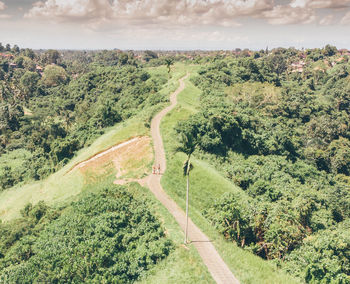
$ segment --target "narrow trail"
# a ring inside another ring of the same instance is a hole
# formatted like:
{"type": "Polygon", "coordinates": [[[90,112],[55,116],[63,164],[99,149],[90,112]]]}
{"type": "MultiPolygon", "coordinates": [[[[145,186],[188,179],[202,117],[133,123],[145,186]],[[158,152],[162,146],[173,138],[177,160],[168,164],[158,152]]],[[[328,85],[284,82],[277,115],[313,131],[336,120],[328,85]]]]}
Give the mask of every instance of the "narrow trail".
{"type": "MultiPolygon", "coordinates": [[[[188,235],[191,242],[195,246],[213,278],[217,283],[222,284],[239,283],[239,282],[227,266],[216,250],[214,246],[205,234],[189,219],[188,229],[189,233],[188,235]]],[[[154,145],[155,155],[155,163],[156,165],[160,164],[162,172],[165,172],[166,168],[166,160],[164,147],[160,132],[160,125],[162,118],[176,106],[177,102],[177,95],[184,90],[185,86],[184,80],[190,75],[188,74],[179,80],[180,84],[179,88],[173,93],[171,95],[170,99],[171,105],[164,109],[154,117],[151,123],[151,133],[154,145]]],[[[185,230],[185,214],[183,210],[166,194],[161,185],[161,175],[152,175],[147,178],[147,183],[151,191],[155,196],[168,210],[172,214],[183,230],[185,230]]]]}

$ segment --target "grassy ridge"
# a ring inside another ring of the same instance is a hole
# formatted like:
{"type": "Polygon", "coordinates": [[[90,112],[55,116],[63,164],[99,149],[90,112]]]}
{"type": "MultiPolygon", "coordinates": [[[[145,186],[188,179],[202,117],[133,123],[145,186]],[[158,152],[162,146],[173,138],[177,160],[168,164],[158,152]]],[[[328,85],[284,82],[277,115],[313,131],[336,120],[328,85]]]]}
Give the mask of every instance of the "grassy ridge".
{"type": "MultiPolygon", "coordinates": [[[[160,104],[157,108],[145,111],[124,123],[112,127],[89,147],[81,150],[71,162],[58,172],[43,181],[10,189],[0,194],[0,219],[9,220],[18,217],[20,209],[28,202],[36,203],[43,199],[51,205],[57,205],[73,200],[81,192],[93,190],[94,185],[86,184],[87,180],[77,171],[66,174],[75,164],[85,160],[97,153],[134,136],[149,135],[149,130],[145,125],[144,118],[149,116],[151,112],[156,112],[164,106],[160,104]]],[[[206,205],[226,191],[238,192],[239,189],[233,186],[218,173],[215,169],[204,162],[194,159],[195,168],[191,174],[191,218],[211,238],[224,259],[238,278],[244,283],[295,283],[292,279],[276,270],[273,266],[245,251],[226,241],[218,234],[201,214],[206,205]]],[[[154,212],[162,221],[169,237],[175,244],[176,248],[168,257],[155,266],[139,283],[214,283],[207,269],[193,246],[186,248],[182,246],[183,238],[183,233],[174,219],[169,213],[154,197],[148,190],[132,183],[128,188],[132,193],[141,195],[152,200],[154,212]]],[[[179,102],[181,107],[177,107],[162,123],[162,131],[167,154],[172,155],[170,146],[174,140],[172,129],[178,120],[185,119],[191,114],[195,112],[199,104],[200,91],[187,80],[185,90],[179,95],[179,102]]],[[[177,153],[168,163],[168,170],[162,181],[165,189],[180,206],[184,209],[184,180],[181,168],[184,158],[183,154],[177,153]]],[[[171,79],[159,95],[166,96],[177,88],[179,78],[186,74],[187,70],[193,71],[198,67],[176,64],[172,69],[171,79]]],[[[102,176],[93,179],[96,183],[109,181],[113,183],[114,173],[110,173],[110,177],[102,176]]],[[[164,75],[167,71],[165,67],[149,68],[149,73],[164,75]]]]}
{"type": "Polygon", "coordinates": [[[153,213],[162,221],[163,225],[166,229],[166,234],[173,242],[176,248],[166,259],[162,261],[149,272],[146,277],[139,281],[140,284],[163,283],[215,283],[207,269],[203,263],[196,249],[191,245],[186,248],[183,244],[183,233],[177,222],[164,206],[159,202],[147,188],[143,188],[135,183],[129,186],[129,190],[134,194],[141,197],[141,198],[150,200],[153,208],[153,213]]]}
{"type": "Polygon", "coordinates": [[[127,140],[131,137],[147,134],[147,129],[138,119],[132,119],[131,120],[111,128],[108,132],[96,140],[90,147],[80,150],[74,159],[63,168],[46,179],[45,180],[21,186],[17,186],[5,191],[0,194],[0,218],[4,221],[19,217],[19,211],[29,202],[36,204],[41,199],[51,205],[65,201],[69,197],[80,193],[85,183],[84,179],[79,171],[75,171],[68,173],[71,168],[76,164],[87,159],[97,153],[121,142],[127,140]]]}
{"type": "MultiPolygon", "coordinates": [[[[56,206],[68,203],[88,193],[93,191],[102,184],[112,184],[115,178],[115,171],[98,176],[94,173],[82,175],[79,171],[74,171],[66,174],[74,165],[89,158],[97,153],[123,141],[127,140],[135,136],[149,135],[149,130],[145,125],[143,117],[150,115],[146,111],[131,119],[124,123],[112,127],[103,135],[96,140],[90,147],[80,150],[72,161],[62,169],[45,180],[39,182],[13,188],[0,194],[0,218],[5,221],[14,219],[20,216],[20,210],[29,202],[35,204],[41,200],[45,200],[48,204],[56,206]]],[[[143,277],[138,283],[215,283],[195,248],[191,245],[187,247],[183,246],[183,232],[175,220],[167,210],[153,195],[149,190],[134,183],[127,186],[131,193],[144,199],[148,199],[152,205],[152,211],[162,222],[166,230],[167,237],[172,240],[175,245],[175,250],[170,253],[170,255],[155,266],[147,273],[143,277]]],[[[178,87],[178,79],[186,74],[183,65],[176,65],[172,67],[172,77],[169,82],[160,92],[162,96],[167,96],[178,87]]],[[[148,69],[150,73],[161,75],[167,74],[167,69],[163,67],[148,69]]],[[[157,109],[151,111],[157,112],[157,109]]]]}
{"type": "MultiPolygon", "coordinates": [[[[168,257],[152,269],[148,275],[138,283],[140,284],[163,283],[209,283],[215,283],[203,262],[198,254],[197,250],[191,245],[184,247],[183,242],[184,234],[176,221],[167,210],[151,193],[148,189],[137,186],[132,189],[134,193],[136,188],[136,194],[140,194],[147,198],[153,199],[154,210],[154,214],[163,221],[163,225],[166,227],[168,237],[175,243],[176,247],[175,251],[171,253],[168,257]]],[[[179,85],[178,80],[186,74],[187,67],[181,64],[176,64],[172,67],[171,80],[167,91],[170,92],[175,91],[179,85]]],[[[147,72],[165,72],[167,68],[163,67],[158,68],[150,68],[147,72]]]]}
{"type": "MultiPolygon", "coordinates": [[[[212,203],[214,199],[218,198],[225,192],[242,193],[240,189],[232,184],[227,180],[214,168],[207,163],[194,158],[192,159],[194,166],[190,176],[190,216],[195,223],[204,231],[213,242],[220,254],[236,276],[243,283],[298,283],[298,281],[278,270],[273,264],[269,263],[225,240],[202,215],[206,205],[212,203]]],[[[186,89],[178,96],[179,106],[166,116],[161,125],[161,130],[167,157],[167,170],[162,180],[163,187],[170,196],[178,203],[181,208],[185,209],[185,190],[186,182],[183,176],[182,166],[185,159],[185,155],[181,153],[174,153],[173,149],[173,145],[176,138],[173,128],[179,120],[183,120],[195,112],[199,101],[200,92],[192,83],[187,80],[186,85],[186,89]]]]}
{"type": "MultiPolygon", "coordinates": [[[[160,104],[155,107],[145,109],[136,116],[124,122],[107,129],[105,134],[101,136],[92,143],[92,145],[77,152],[74,158],[63,168],[46,179],[41,181],[30,183],[25,185],[21,184],[0,193],[0,219],[4,221],[20,217],[19,211],[29,202],[36,204],[40,199],[51,205],[63,202],[68,198],[81,192],[85,183],[84,178],[78,171],[74,171],[68,174],[66,173],[76,164],[85,160],[98,153],[133,137],[138,136],[149,135],[149,129],[146,127],[145,120],[164,107],[164,104],[160,104]]],[[[164,85],[164,88],[159,91],[159,96],[166,98],[178,87],[178,79],[186,74],[184,66],[180,64],[176,64],[172,68],[171,78],[168,83],[164,85]]],[[[151,68],[147,70],[151,75],[167,77],[167,68],[163,66],[159,67],[151,68]]],[[[11,165],[20,163],[20,155],[10,159],[11,165]]]]}

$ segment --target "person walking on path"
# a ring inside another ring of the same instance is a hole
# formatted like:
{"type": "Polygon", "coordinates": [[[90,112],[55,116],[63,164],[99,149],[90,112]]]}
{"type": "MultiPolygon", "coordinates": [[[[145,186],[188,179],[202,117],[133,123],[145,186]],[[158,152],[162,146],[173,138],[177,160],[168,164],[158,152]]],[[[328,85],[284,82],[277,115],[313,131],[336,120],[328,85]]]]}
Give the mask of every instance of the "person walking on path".
{"type": "Polygon", "coordinates": [[[156,174],[156,166],[154,164],[152,168],[152,173],[155,174],[156,174]]]}
{"type": "Polygon", "coordinates": [[[159,176],[161,173],[160,169],[161,171],[160,164],[158,164],[158,166],[157,171],[159,176]]]}

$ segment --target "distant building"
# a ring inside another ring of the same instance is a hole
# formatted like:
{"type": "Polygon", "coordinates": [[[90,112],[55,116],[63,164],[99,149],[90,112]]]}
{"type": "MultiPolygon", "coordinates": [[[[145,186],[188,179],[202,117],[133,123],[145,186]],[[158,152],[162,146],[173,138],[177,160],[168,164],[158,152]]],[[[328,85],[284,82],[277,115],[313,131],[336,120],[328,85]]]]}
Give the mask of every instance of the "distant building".
{"type": "Polygon", "coordinates": [[[12,54],[0,53],[0,56],[4,58],[11,59],[15,58],[14,57],[12,54]]]}
{"type": "Polygon", "coordinates": [[[349,54],[349,50],[345,49],[339,49],[338,52],[340,55],[345,55],[349,54]]]}
{"type": "Polygon", "coordinates": [[[40,74],[41,77],[43,74],[43,68],[41,66],[37,65],[36,67],[36,71],[40,74]]]}
{"type": "Polygon", "coordinates": [[[292,70],[291,72],[297,72],[302,73],[304,70],[304,66],[307,64],[303,61],[298,61],[300,62],[295,62],[290,65],[292,70]]]}

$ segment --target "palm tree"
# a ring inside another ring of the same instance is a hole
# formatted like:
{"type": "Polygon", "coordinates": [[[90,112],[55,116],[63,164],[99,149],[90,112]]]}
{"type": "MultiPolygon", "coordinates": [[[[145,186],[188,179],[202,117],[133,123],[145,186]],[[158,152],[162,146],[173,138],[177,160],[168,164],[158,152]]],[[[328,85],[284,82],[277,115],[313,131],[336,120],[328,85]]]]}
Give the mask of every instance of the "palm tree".
{"type": "Polygon", "coordinates": [[[169,57],[167,58],[165,58],[165,63],[168,69],[168,74],[170,74],[171,69],[171,65],[175,64],[174,63],[174,59],[169,57]]]}
{"type": "Polygon", "coordinates": [[[185,236],[184,243],[187,244],[188,236],[188,223],[189,201],[189,175],[190,171],[193,167],[190,161],[191,156],[195,150],[196,147],[198,143],[196,139],[192,133],[186,132],[182,132],[181,135],[180,146],[176,148],[178,152],[182,152],[186,154],[187,158],[183,166],[183,173],[187,178],[186,199],[186,219],[185,236]]]}

